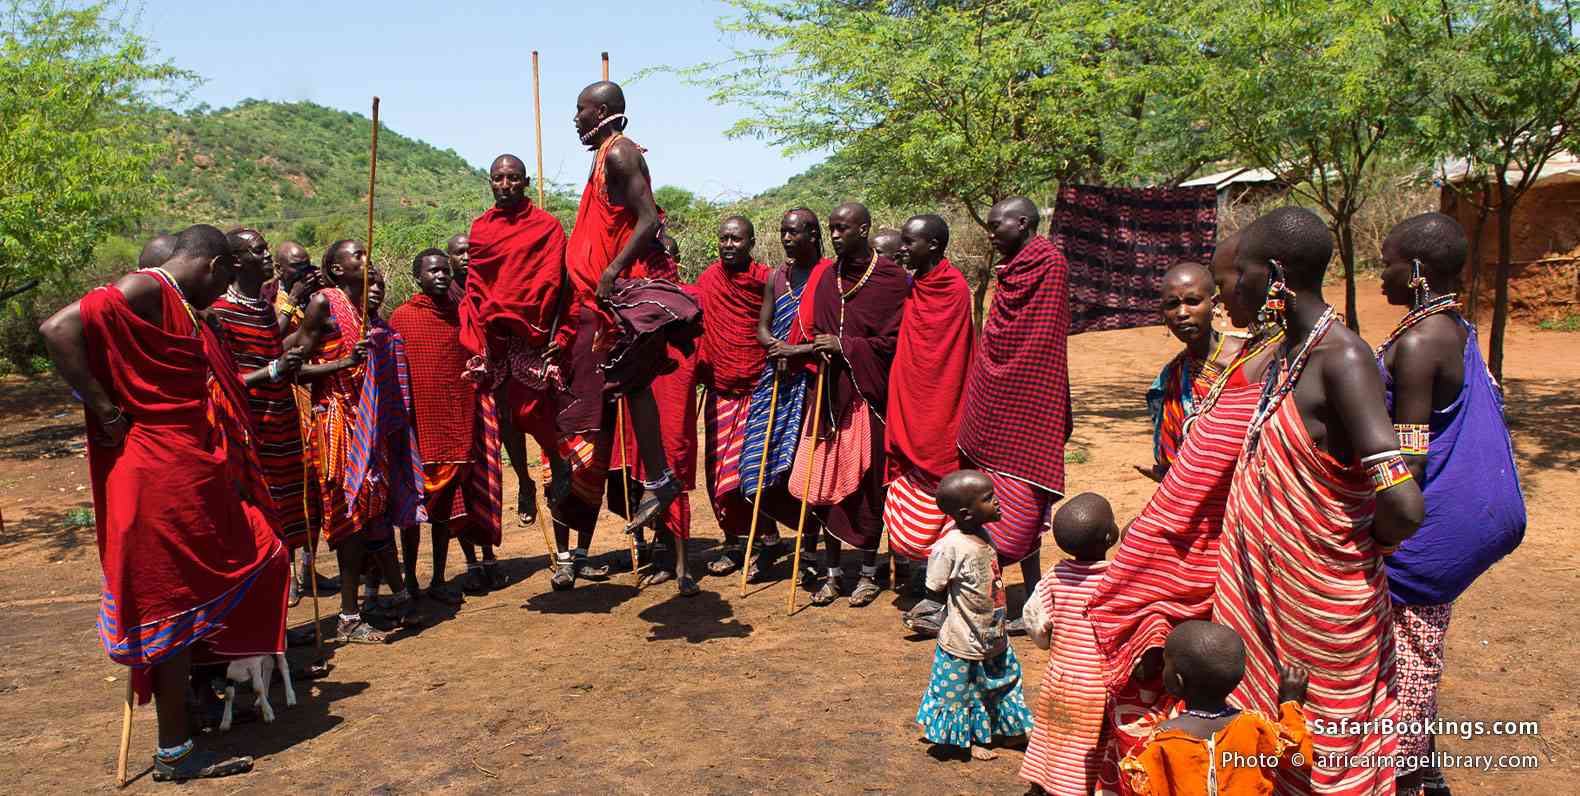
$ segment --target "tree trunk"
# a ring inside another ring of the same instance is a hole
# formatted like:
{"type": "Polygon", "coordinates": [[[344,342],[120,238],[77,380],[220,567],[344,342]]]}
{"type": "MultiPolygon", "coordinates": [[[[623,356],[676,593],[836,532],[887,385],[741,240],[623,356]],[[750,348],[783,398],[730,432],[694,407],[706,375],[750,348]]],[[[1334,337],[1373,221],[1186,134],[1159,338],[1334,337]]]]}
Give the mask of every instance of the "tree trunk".
{"type": "Polygon", "coordinates": [[[1354,235],[1350,217],[1336,223],[1339,246],[1339,253],[1344,266],[1345,282],[1345,315],[1347,326],[1358,334],[1360,330],[1356,303],[1354,235]]]}
{"type": "Polygon", "coordinates": [[[976,327],[980,330],[985,320],[986,300],[989,285],[994,276],[993,265],[993,259],[994,253],[990,242],[987,247],[988,251],[981,259],[981,265],[976,269],[977,275],[976,284],[973,289],[973,315],[976,327]]]}
{"type": "Polygon", "coordinates": [[[1468,284],[1469,296],[1466,308],[1468,317],[1472,324],[1476,323],[1484,266],[1482,255],[1485,225],[1491,205],[1490,185],[1483,178],[1481,186],[1481,200],[1477,208],[1477,218],[1472,237],[1471,255],[1472,271],[1468,284]]]}
{"type": "Polygon", "coordinates": [[[1512,267],[1512,217],[1514,208],[1508,198],[1508,188],[1500,172],[1499,189],[1499,202],[1497,210],[1498,224],[1498,264],[1496,274],[1491,339],[1489,347],[1489,368],[1499,384],[1503,384],[1503,367],[1504,339],[1508,317],[1508,290],[1512,267]]]}

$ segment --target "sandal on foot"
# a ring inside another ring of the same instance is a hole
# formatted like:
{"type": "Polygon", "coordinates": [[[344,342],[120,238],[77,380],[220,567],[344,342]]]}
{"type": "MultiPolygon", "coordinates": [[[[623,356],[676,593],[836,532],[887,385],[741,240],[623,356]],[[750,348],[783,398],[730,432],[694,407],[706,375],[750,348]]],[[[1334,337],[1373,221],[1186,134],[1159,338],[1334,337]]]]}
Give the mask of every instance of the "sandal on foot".
{"type": "Polygon", "coordinates": [[[538,500],[536,483],[530,480],[522,482],[517,504],[518,524],[522,526],[529,526],[537,523],[538,516],[538,500]]]}
{"type": "Polygon", "coordinates": [[[693,597],[701,592],[700,587],[695,580],[688,576],[677,579],[677,590],[680,595],[684,597],[693,597]]]}
{"type": "Polygon", "coordinates": [[[428,599],[444,605],[459,606],[464,603],[464,598],[459,594],[441,585],[433,585],[421,593],[428,599]]]}
{"type": "Polygon", "coordinates": [[[409,629],[421,627],[423,623],[422,617],[416,606],[415,600],[408,596],[403,600],[394,602],[390,609],[390,615],[397,627],[409,629]]]}
{"type": "Polygon", "coordinates": [[[467,573],[462,582],[462,590],[465,595],[480,596],[488,594],[488,586],[481,566],[469,566],[467,573]]]}
{"type": "Polygon", "coordinates": [[[874,579],[864,576],[859,579],[858,583],[849,598],[849,605],[853,607],[863,607],[871,603],[878,597],[882,590],[874,579]]]}
{"type": "Polygon", "coordinates": [[[384,644],[388,641],[386,635],[364,621],[357,620],[350,622],[341,621],[337,627],[336,641],[343,644],[384,644]]]}
{"type": "Polygon", "coordinates": [[[237,757],[226,757],[216,752],[192,749],[176,760],[166,761],[155,754],[153,780],[159,782],[184,782],[189,780],[224,777],[250,772],[255,765],[251,756],[237,757]]]}
{"type": "Polygon", "coordinates": [[[573,588],[576,580],[576,570],[573,561],[562,559],[556,562],[550,581],[551,588],[556,591],[564,591],[573,588]]]}
{"type": "Polygon", "coordinates": [[[491,591],[501,589],[509,584],[508,577],[504,575],[496,562],[492,561],[485,561],[482,568],[483,570],[484,581],[491,591]]]}
{"type": "Polygon", "coordinates": [[[740,558],[742,554],[738,547],[727,547],[722,550],[720,556],[707,564],[708,574],[715,576],[727,576],[737,571],[741,565],[740,558]]]}
{"type": "Polygon", "coordinates": [[[812,605],[821,607],[830,605],[838,599],[841,595],[838,584],[834,578],[828,577],[823,580],[821,588],[813,595],[810,601],[812,605]]]}
{"type": "Polygon", "coordinates": [[[657,521],[668,507],[682,492],[681,484],[674,476],[669,476],[660,484],[648,490],[639,503],[624,529],[626,534],[632,534],[638,529],[651,525],[657,521]]]}
{"type": "Polygon", "coordinates": [[[663,569],[659,569],[642,576],[638,581],[638,585],[643,588],[657,585],[668,582],[675,579],[674,572],[663,569]]]}
{"type": "Polygon", "coordinates": [[[1027,635],[1027,629],[1023,618],[1019,617],[1009,621],[1006,626],[1006,634],[1012,636],[1023,636],[1027,635]]]}
{"type": "Polygon", "coordinates": [[[288,592],[288,606],[293,608],[300,604],[302,597],[301,590],[298,583],[294,577],[290,581],[288,592]]]}
{"type": "Polygon", "coordinates": [[[606,579],[610,572],[610,566],[605,563],[594,564],[591,559],[585,556],[575,558],[574,565],[576,569],[575,576],[579,578],[598,579],[606,579]]]}

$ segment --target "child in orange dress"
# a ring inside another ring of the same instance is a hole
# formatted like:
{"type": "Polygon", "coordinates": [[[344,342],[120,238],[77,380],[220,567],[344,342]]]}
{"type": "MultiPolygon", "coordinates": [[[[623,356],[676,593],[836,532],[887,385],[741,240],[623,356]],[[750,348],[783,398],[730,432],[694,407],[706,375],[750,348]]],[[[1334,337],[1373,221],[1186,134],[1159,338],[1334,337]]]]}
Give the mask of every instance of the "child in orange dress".
{"type": "Polygon", "coordinates": [[[1164,647],[1164,686],[1186,705],[1179,715],[1160,725],[1139,751],[1119,764],[1136,796],[1231,796],[1271,794],[1278,780],[1309,783],[1312,761],[1312,744],[1301,705],[1305,699],[1310,673],[1297,666],[1281,667],[1279,689],[1280,715],[1276,721],[1256,711],[1232,708],[1225,702],[1245,674],[1245,643],[1227,626],[1205,621],[1186,621],[1170,632],[1164,647]]]}

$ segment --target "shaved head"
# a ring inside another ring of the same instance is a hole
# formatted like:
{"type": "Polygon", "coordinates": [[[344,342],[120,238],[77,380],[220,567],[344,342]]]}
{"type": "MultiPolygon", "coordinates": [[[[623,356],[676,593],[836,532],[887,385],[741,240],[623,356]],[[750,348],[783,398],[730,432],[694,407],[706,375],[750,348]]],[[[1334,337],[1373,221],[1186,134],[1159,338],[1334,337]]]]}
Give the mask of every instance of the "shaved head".
{"type": "Polygon", "coordinates": [[[1040,224],[1040,212],[1036,203],[1026,197],[1020,196],[1006,198],[990,208],[990,213],[999,212],[1011,217],[1020,218],[1025,218],[1034,231],[1040,224]]]}
{"type": "Polygon", "coordinates": [[[1188,620],[1177,626],[1167,637],[1164,648],[1171,671],[1181,679],[1184,693],[1208,699],[1221,699],[1228,696],[1239,684],[1244,675],[1246,652],[1244,641],[1229,627],[1208,621],[1188,620]]]}
{"type": "Polygon", "coordinates": [[[490,167],[490,174],[496,173],[503,168],[510,168],[525,175],[526,169],[524,162],[518,157],[512,154],[502,154],[495,158],[490,167]]]}
{"type": "Polygon", "coordinates": [[[1422,214],[1409,218],[1395,226],[1388,234],[1383,243],[1383,249],[1405,261],[1419,260],[1427,276],[1441,281],[1445,278],[1458,279],[1468,255],[1469,244],[1462,226],[1453,218],[1444,214],[1434,212],[1422,214]]]}
{"type": "Polygon", "coordinates": [[[755,228],[751,221],[743,215],[733,215],[724,219],[721,223],[721,230],[727,225],[737,224],[741,226],[748,237],[755,237],[755,228]]]}
{"type": "Polygon", "coordinates": [[[1236,259],[1243,264],[1248,261],[1264,266],[1276,260],[1283,269],[1285,282],[1294,289],[1315,289],[1320,287],[1333,253],[1333,240],[1327,225],[1313,211],[1298,207],[1280,207],[1257,219],[1246,231],[1236,259]]]}
{"type": "Polygon", "coordinates": [[[209,259],[225,255],[230,253],[230,245],[225,235],[218,228],[204,224],[198,224],[187,228],[175,236],[172,257],[176,256],[209,259]]]}
{"type": "Polygon", "coordinates": [[[856,202],[847,202],[838,206],[830,215],[828,223],[829,230],[836,254],[842,259],[849,257],[854,258],[864,257],[868,254],[871,214],[865,206],[856,202]]]}
{"type": "Polygon", "coordinates": [[[871,218],[870,212],[866,206],[858,202],[845,202],[836,207],[830,216],[831,220],[837,217],[842,218],[853,224],[870,226],[871,218]]]}
{"type": "Polygon", "coordinates": [[[1195,285],[1209,285],[1212,281],[1212,274],[1205,266],[1194,262],[1181,262],[1168,269],[1163,276],[1163,286],[1166,288],[1172,285],[1178,286],[1195,285]]]}
{"type": "Polygon", "coordinates": [[[162,265],[172,257],[175,251],[177,240],[175,235],[167,233],[161,233],[148,241],[141,251],[138,260],[138,267],[143,269],[156,267],[162,265]]]}
{"type": "Polygon", "coordinates": [[[278,261],[287,263],[310,262],[311,256],[303,246],[295,241],[287,240],[279,244],[275,250],[278,261]]]}
{"type": "Polygon", "coordinates": [[[1040,214],[1036,204],[1026,197],[1015,196],[999,201],[990,209],[986,218],[990,241],[995,251],[1006,261],[1012,259],[1037,232],[1040,224],[1040,214]]]}
{"type": "Polygon", "coordinates": [[[447,253],[451,255],[456,255],[468,251],[469,247],[469,238],[465,233],[453,236],[447,241],[446,246],[447,253]]]}
{"type": "Polygon", "coordinates": [[[968,469],[956,471],[946,476],[940,481],[936,498],[939,508],[952,518],[958,512],[969,507],[984,494],[993,489],[993,481],[983,472],[968,469]]]}
{"type": "Polygon", "coordinates": [[[1093,491],[1076,495],[1064,503],[1055,515],[1053,523],[1053,533],[1057,544],[1064,552],[1081,559],[1101,558],[1109,543],[1108,536],[1116,526],[1111,505],[1107,499],[1093,491]]]}
{"type": "Polygon", "coordinates": [[[609,81],[599,81],[585,87],[580,94],[581,98],[590,101],[593,105],[604,105],[610,115],[624,113],[626,108],[626,101],[622,88],[616,83],[609,81]]]}
{"type": "Polygon", "coordinates": [[[929,239],[937,241],[941,249],[946,248],[949,241],[949,229],[947,223],[941,216],[934,214],[924,214],[914,216],[907,221],[905,226],[929,239]]]}

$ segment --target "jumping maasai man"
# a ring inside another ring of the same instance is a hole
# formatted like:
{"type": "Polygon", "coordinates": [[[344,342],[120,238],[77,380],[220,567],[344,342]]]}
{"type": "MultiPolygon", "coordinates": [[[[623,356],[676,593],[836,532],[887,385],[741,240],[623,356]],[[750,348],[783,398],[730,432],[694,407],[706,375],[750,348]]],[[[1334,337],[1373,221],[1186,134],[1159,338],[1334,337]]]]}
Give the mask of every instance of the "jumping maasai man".
{"type": "Polygon", "coordinates": [[[188,725],[187,698],[192,662],[283,652],[288,558],[273,526],[269,494],[250,449],[252,442],[246,392],[220,339],[195,315],[221,296],[234,277],[235,259],[222,232],[201,224],[180,232],[172,256],[156,269],[136,271],[60,310],[39,329],[59,373],[85,403],[89,462],[103,580],[97,631],[111,660],[132,667],[132,684],[142,701],[155,697],[159,739],[152,776],[159,781],[225,776],[251,770],[251,757],[225,759],[212,752],[195,752],[188,725]]]}
{"type": "Polygon", "coordinates": [[[1331,794],[1394,793],[1394,770],[1386,761],[1396,751],[1397,739],[1378,730],[1380,720],[1395,717],[1393,632],[1383,556],[1412,535],[1423,518],[1422,492],[1399,451],[1370,347],[1338,319],[1322,297],[1322,280],[1333,251],[1327,226],[1309,209],[1285,207],[1260,218],[1247,229],[1237,253],[1239,300],[1285,330],[1286,338],[1272,367],[1235,471],[1220,543],[1213,620],[1234,629],[1247,643],[1247,671],[1232,700],[1237,707],[1275,714],[1280,664],[1310,669],[1309,718],[1354,732],[1316,733],[1317,759],[1307,782],[1280,782],[1280,791],[1331,794]]]}
{"type": "MultiPolygon", "coordinates": [[[[536,520],[535,485],[527,474],[526,434],[553,459],[557,442],[554,423],[557,396],[564,390],[563,353],[570,345],[569,335],[555,328],[563,318],[562,299],[566,237],[558,220],[532,203],[525,193],[529,183],[521,159],[507,153],[494,159],[489,177],[495,205],[472,222],[465,253],[468,273],[460,310],[461,344],[477,358],[469,369],[483,381],[476,428],[483,445],[476,460],[495,463],[499,444],[488,440],[495,427],[515,470],[522,496],[517,521],[536,520]]],[[[491,588],[504,584],[492,562],[493,549],[485,545],[483,574],[491,588]]],[[[556,533],[562,553],[569,547],[563,521],[556,519],[556,533]]],[[[474,496],[497,495],[498,490],[474,479],[474,496]]],[[[452,264],[459,263],[457,240],[451,239],[452,264]]],[[[489,517],[498,515],[497,505],[477,509],[489,517]]],[[[468,592],[482,593],[469,574],[468,592]]],[[[471,540],[461,537],[463,553],[470,549],[471,540]]],[[[486,465],[489,473],[497,469],[497,463],[486,465]]],[[[496,544],[500,532],[491,532],[496,544]]]]}
{"type": "MultiPolygon", "coordinates": [[[[787,525],[797,522],[798,504],[788,493],[786,478],[794,459],[811,374],[804,366],[814,355],[810,342],[790,343],[791,339],[810,341],[812,333],[803,326],[800,308],[806,285],[817,266],[833,262],[822,257],[821,229],[818,218],[810,209],[796,208],[783,214],[779,235],[787,260],[767,277],[755,339],[766,348],[767,359],[751,396],[740,460],[739,479],[743,496],[750,501],[762,501],[761,511],[787,525]],[[776,383],[779,396],[771,431],[767,426],[776,383]],[[769,448],[765,475],[760,473],[765,443],[769,448]],[[763,485],[762,494],[758,494],[759,480],[763,485]]],[[[778,555],[779,545],[774,523],[767,523],[753,560],[747,564],[749,580],[756,580],[778,555]]],[[[710,564],[710,571],[725,575],[742,565],[743,550],[726,548],[720,558],[710,564]]],[[[809,517],[803,540],[816,549],[816,517],[809,517]]]]}
{"type": "Polygon", "coordinates": [[[975,338],[970,289],[964,276],[945,257],[950,233],[945,221],[935,214],[912,217],[902,227],[899,262],[912,276],[910,295],[905,302],[888,393],[885,440],[888,488],[883,517],[891,552],[913,562],[925,562],[933,544],[946,531],[947,516],[938,508],[936,490],[939,479],[958,468],[957,436],[961,402],[975,338]]]}
{"type": "Polygon", "coordinates": [[[843,593],[840,560],[843,542],[862,552],[861,576],[848,601],[853,608],[870,604],[881,591],[876,579],[876,556],[881,537],[886,472],[884,454],[889,373],[899,332],[903,303],[909,288],[906,272],[891,260],[875,255],[869,243],[870,213],[863,205],[848,201],[830,214],[829,230],[838,259],[814,272],[801,308],[801,325],[812,332],[812,350],[819,356],[818,377],[824,379],[824,406],[808,406],[803,434],[789,482],[790,493],[816,507],[825,527],[824,580],[811,600],[814,605],[828,606],[843,593]],[[815,468],[810,491],[804,495],[807,468],[815,468]],[[813,424],[818,426],[818,439],[810,439],[813,424]],[[814,423],[814,412],[823,416],[814,423]]]}
{"type": "MultiPolygon", "coordinates": [[[[1066,350],[1069,322],[1068,269],[1063,256],[1049,239],[1037,235],[1040,216],[1036,204],[1023,197],[1012,197],[992,206],[987,217],[991,242],[1001,259],[997,267],[994,297],[981,333],[967,381],[958,441],[960,451],[972,467],[991,474],[1004,516],[987,527],[1003,563],[1020,562],[1027,596],[1031,594],[1040,575],[1040,546],[1051,506],[1064,494],[1064,448],[1072,428],[1066,350]]],[[[1010,624],[1012,634],[1025,632],[1018,619],[1010,624]]]]}
{"type": "Polygon", "coordinates": [[[737,568],[741,544],[751,525],[752,505],[747,502],[739,475],[752,397],[766,360],[765,348],[755,335],[764,306],[764,287],[769,275],[768,267],[752,260],[755,232],[750,220],[734,215],[722,222],[717,233],[719,258],[702,273],[696,284],[705,317],[700,349],[699,380],[707,390],[704,408],[706,483],[713,511],[724,536],[725,555],[708,566],[711,573],[725,575],[737,568]]]}
{"type": "Polygon", "coordinates": [[[1135,469],[1155,481],[1159,481],[1175,459],[1184,435],[1184,422],[1244,344],[1243,336],[1219,333],[1213,326],[1213,310],[1216,305],[1214,280],[1211,272],[1199,264],[1187,262],[1172,267],[1164,274],[1160,292],[1159,313],[1170,332],[1186,347],[1163,367],[1146,394],[1146,403],[1153,423],[1154,465],[1135,469]]]}
{"type": "MultiPolygon", "coordinates": [[[[1396,685],[1401,726],[1422,727],[1436,718],[1437,694],[1443,672],[1445,637],[1454,600],[1485,570],[1516,547],[1524,536],[1526,514],[1504,416],[1501,391],[1482,360],[1474,328],[1458,312],[1458,297],[1468,246],[1462,227],[1449,216],[1433,212],[1408,219],[1393,229],[1382,244],[1382,289],[1390,304],[1411,309],[1376,353],[1401,450],[1414,478],[1423,485],[1426,514],[1420,530],[1385,559],[1391,596],[1396,654],[1396,685]]],[[[1446,793],[1441,772],[1433,765],[1397,773],[1399,794],[1415,793],[1424,785],[1446,793]]],[[[1407,760],[1424,759],[1436,749],[1431,732],[1400,733],[1398,755],[1407,760]]]]}
{"type": "MultiPolygon", "coordinates": [[[[324,499],[324,535],[340,564],[342,604],[337,636],[344,643],[384,643],[386,637],[363,620],[358,604],[357,588],[367,555],[372,554],[385,582],[396,588],[393,605],[399,624],[407,627],[418,623],[415,605],[402,580],[395,553],[394,528],[408,526],[427,518],[421,506],[422,468],[404,400],[406,381],[400,346],[392,331],[380,324],[368,328],[364,349],[366,360],[351,368],[335,371],[315,385],[315,414],[324,443],[319,482],[324,499]]],[[[330,317],[319,339],[313,363],[331,364],[348,357],[356,359],[355,346],[365,338],[361,311],[364,269],[370,268],[364,243],[341,239],[327,249],[320,269],[332,286],[317,292],[327,300],[330,317]]]]}
{"type": "MultiPolygon", "coordinates": [[[[651,387],[656,376],[673,365],[667,353],[670,342],[695,338],[700,311],[695,301],[675,283],[651,277],[655,268],[666,269],[670,261],[659,244],[660,219],[643,150],[623,134],[627,121],[623,91],[614,83],[602,82],[590,85],[579,94],[574,122],[581,142],[596,153],[565,255],[572,305],[566,325],[575,330],[570,383],[571,401],[558,417],[563,451],[576,472],[575,497],[595,509],[608,460],[601,455],[623,415],[634,431],[642,463],[651,480],[644,484],[644,496],[627,525],[628,532],[657,520],[684,489],[668,470],[658,409],[651,387]]],[[[561,565],[555,586],[565,588],[574,570],[561,565]]]]}
{"type": "MultiPolygon", "coordinates": [[[[1104,752],[1101,780],[1109,788],[1119,788],[1119,761],[1138,751],[1154,729],[1169,717],[1177,700],[1167,694],[1162,683],[1162,648],[1171,631],[1182,622],[1210,619],[1217,580],[1218,543],[1234,468],[1261,391],[1263,373],[1283,335],[1280,327],[1256,326],[1252,337],[1186,417],[1175,459],[1141,514],[1131,523],[1085,609],[1095,633],[1110,698],[1108,722],[1110,745],[1104,752]]],[[[1219,297],[1232,323],[1243,328],[1252,325],[1252,312],[1237,299],[1238,267],[1234,262],[1240,238],[1232,237],[1217,244],[1211,266],[1219,297]]]]}

